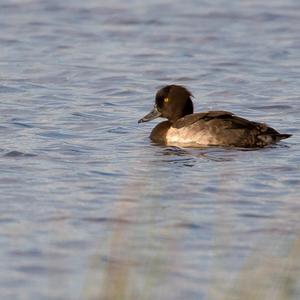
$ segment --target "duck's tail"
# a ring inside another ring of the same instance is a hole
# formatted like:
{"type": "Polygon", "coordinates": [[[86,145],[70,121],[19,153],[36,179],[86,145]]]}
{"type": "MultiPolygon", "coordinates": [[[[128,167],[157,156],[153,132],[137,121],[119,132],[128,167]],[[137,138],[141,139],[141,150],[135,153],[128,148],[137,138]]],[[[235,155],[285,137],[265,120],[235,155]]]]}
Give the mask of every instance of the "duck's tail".
{"type": "Polygon", "coordinates": [[[262,134],[258,136],[258,141],[257,146],[262,147],[266,146],[270,144],[276,143],[281,140],[284,139],[288,138],[292,136],[291,134],[287,134],[273,133],[265,133],[267,134],[262,134]]]}
{"type": "Polygon", "coordinates": [[[259,124],[261,131],[259,135],[259,139],[267,144],[275,143],[283,139],[286,139],[292,136],[291,134],[282,134],[273,128],[268,126],[265,124],[259,124]]]}
{"type": "Polygon", "coordinates": [[[292,136],[292,134],[276,134],[272,135],[272,137],[275,143],[276,142],[277,142],[283,139],[286,139],[292,136]]]}

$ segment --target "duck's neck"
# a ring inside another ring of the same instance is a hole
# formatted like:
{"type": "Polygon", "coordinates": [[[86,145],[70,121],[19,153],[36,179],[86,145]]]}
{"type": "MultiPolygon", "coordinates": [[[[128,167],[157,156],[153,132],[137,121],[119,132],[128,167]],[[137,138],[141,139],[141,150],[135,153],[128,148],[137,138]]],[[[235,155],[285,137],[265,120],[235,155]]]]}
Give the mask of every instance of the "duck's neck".
{"type": "Polygon", "coordinates": [[[178,107],[178,110],[173,114],[171,118],[168,118],[169,122],[173,124],[174,123],[179,119],[187,115],[192,114],[193,114],[193,103],[189,96],[188,99],[185,103],[183,107],[178,107]]]}
{"type": "Polygon", "coordinates": [[[186,115],[193,114],[193,103],[191,99],[189,98],[191,97],[188,97],[188,101],[186,101],[186,103],[184,107],[182,116],[181,117],[185,116],[186,115]]]}

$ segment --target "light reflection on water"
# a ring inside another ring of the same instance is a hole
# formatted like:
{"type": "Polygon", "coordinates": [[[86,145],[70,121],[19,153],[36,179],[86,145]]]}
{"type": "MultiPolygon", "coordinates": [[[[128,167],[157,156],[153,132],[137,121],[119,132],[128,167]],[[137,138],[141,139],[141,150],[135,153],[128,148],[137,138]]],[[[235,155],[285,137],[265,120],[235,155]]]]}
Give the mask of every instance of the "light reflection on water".
{"type": "MultiPolygon", "coordinates": [[[[300,121],[299,48],[299,3],[293,0],[264,3],[260,1],[193,1],[185,3],[179,1],[115,2],[75,1],[69,3],[41,1],[15,1],[0,5],[1,23],[0,82],[0,191],[0,236],[1,258],[0,289],[1,299],[66,299],[98,299],[105,296],[111,299],[236,299],[256,299],[245,287],[247,282],[258,291],[271,291],[260,285],[269,278],[283,282],[289,279],[284,270],[291,266],[297,267],[298,257],[300,177],[299,134],[300,121]],[[228,110],[251,119],[268,123],[279,131],[293,134],[292,138],[265,149],[255,150],[217,148],[187,149],[154,145],[147,138],[156,122],[140,125],[136,123],[152,106],[155,90],[169,83],[185,84],[194,93],[196,110],[228,110]],[[281,274],[282,278],[274,278],[273,274],[281,274]]],[[[289,276],[297,281],[299,277],[292,267],[289,276]]],[[[295,288],[294,299],[299,299],[299,284],[295,288]]],[[[271,290],[279,287],[269,284],[271,290]]]]}

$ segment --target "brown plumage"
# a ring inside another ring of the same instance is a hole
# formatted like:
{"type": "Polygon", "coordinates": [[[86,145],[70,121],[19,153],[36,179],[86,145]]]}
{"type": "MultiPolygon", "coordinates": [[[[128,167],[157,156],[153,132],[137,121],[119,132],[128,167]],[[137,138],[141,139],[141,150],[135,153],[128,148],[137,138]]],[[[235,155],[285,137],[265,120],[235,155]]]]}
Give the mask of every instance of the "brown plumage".
{"type": "Polygon", "coordinates": [[[249,148],[263,147],[291,136],[290,134],[280,134],[279,132],[263,123],[254,122],[237,116],[227,111],[212,111],[193,114],[193,104],[191,100],[191,93],[182,86],[172,85],[163,88],[157,92],[154,109],[147,115],[138,122],[146,122],[158,117],[165,117],[169,121],[160,122],[152,131],[150,137],[154,142],[161,143],[168,145],[190,146],[194,147],[209,146],[229,146],[249,148]]]}

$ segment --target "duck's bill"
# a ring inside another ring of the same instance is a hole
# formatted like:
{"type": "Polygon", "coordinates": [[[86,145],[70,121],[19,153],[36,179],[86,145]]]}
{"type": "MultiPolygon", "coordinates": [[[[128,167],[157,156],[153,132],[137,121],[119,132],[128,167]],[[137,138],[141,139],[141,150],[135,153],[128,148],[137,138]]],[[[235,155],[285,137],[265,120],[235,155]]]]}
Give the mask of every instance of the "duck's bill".
{"type": "Polygon", "coordinates": [[[146,115],[141,119],[138,122],[138,123],[147,122],[152,120],[161,116],[161,114],[157,109],[156,104],[153,109],[150,113],[146,115]]]}

